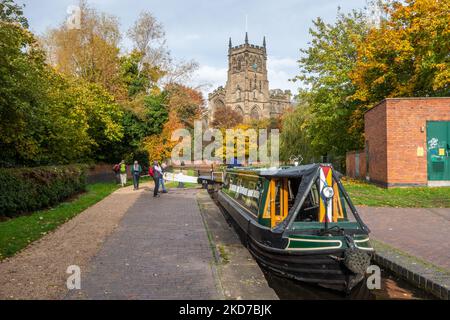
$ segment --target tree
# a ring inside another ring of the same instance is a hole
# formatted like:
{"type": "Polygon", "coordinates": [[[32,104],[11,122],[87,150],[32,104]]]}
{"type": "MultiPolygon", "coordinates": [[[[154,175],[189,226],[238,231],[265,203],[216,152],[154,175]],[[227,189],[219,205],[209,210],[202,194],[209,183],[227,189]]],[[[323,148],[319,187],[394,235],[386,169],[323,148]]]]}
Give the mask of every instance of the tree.
{"type": "Polygon", "coordinates": [[[121,77],[127,91],[129,100],[135,99],[139,100],[139,95],[153,94],[159,91],[157,83],[164,73],[157,65],[153,67],[146,62],[141,62],[142,58],[142,53],[135,50],[128,55],[123,56],[120,58],[121,70],[121,77]]]}
{"type": "Polygon", "coordinates": [[[10,20],[21,20],[20,16],[10,19],[11,15],[6,14],[2,11],[2,18],[0,22],[0,136],[0,145],[3,161],[14,163],[33,156],[38,152],[39,140],[32,134],[34,129],[40,127],[41,120],[39,115],[45,103],[46,92],[48,84],[44,61],[44,54],[39,48],[36,40],[30,32],[23,28],[21,24],[10,20]]]}
{"type": "Polygon", "coordinates": [[[133,42],[135,51],[139,52],[141,54],[141,58],[139,62],[139,70],[142,66],[145,62],[151,66],[162,66],[163,70],[170,60],[170,56],[169,52],[166,48],[165,32],[162,24],[149,12],[143,11],[136,22],[128,31],[128,35],[133,42]]]}
{"type": "Polygon", "coordinates": [[[45,63],[45,56],[33,35],[19,24],[0,21],[1,26],[0,31],[1,44],[0,49],[0,110],[0,148],[2,152],[2,161],[12,165],[23,164],[31,165],[83,161],[94,158],[101,159],[107,151],[108,144],[122,138],[122,128],[120,124],[121,111],[110,95],[100,86],[57,73],[45,63]]]}
{"type": "Polygon", "coordinates": [[[301,157],[303,163],[309,163],[314,162],[318,157],[311,148],[311,140],[307,131],[307,122],[309,114],[307,108],[307,106],[303,105],[287,112],[283,115],[282,122],[282,128],[280,136],[280,160],[288,162],[294,158],[292,157],[301,157]]]}
{"type": "Polygon", "coordinates": [[[84,0],[80,0],[81,18],[80,29],[69,29],[64,22],[59,28],[51,30],[47,35],[45,41],[50,62],[54,64],[58,70],[68,75],[79,77],[89,82],[99,84],[103,86],[117,98],[123,99],[126,95],[120,76],[119,44],[121,37],[117,18],[103,13],[99,13],[94,9],[88,6],[84,0]]]}
{"type": "MultiPolygon", "coordinates": [[[[76,79],[72,79],[65,94],[71,99],[67,103],[84,114],[87,127],[87,131],[92,142],[90,147],[91,151],[89,155],[91,158],[100,161],[106,161],[111,159],[109,153],[116,143],[120,143],[124,136],[122,124],[123,111],[120,105],[116,103],[113,96],[100,85],[81,81],[76,79]]],[[[82,125],[82,122],[78,125],[82,125]]]]}
{"type": "Polygon", "coordinates": [[[167,85],[159,98],[147,97],[146,102],[149,119],[147,123],[152,134],[144,139],[143,143],[152,160],[164,160],[170,158],[173,147],[179,142],[171,141],[172,134],[175,130],[183,128],[191,131],[194,127],[194,121],[200,119],[204,102],[201,93],[191,88],[177,84],[167,85]]]}
{"type": "Polygon", "coordinates": [[[167,94],[167,103],[169,110],[175,112],[175,116],[177,117],[179,122],[185,127],[189,129],[194,128],[194,121],[200,119],[204,108],[204,100],[202,96],[201,92],[189,87],[182,85],[173,83],[166,86],[164,90],[167,94]]]}
{"type": "Polygon", "coordinates": [[[388,97],[421,96],[450,96],[450,33],[449,29],[450,21],[450,1],[438,0],[407,0],[402,2],[396,1],[386,4],[384,8],[389,19],[383,20],[379,28],[372,28],[366,38],[358,40],[358,58],[355,66],[351,73],[351,79],[357,88],[356,92],[352,95],[352,99],[358,102],[361,106],[352,114],[352,131],[362,132],[364,112],[370,108],[377,102],[388,97]]]}
{"type": "Polygon", "coordinates": [[[348,99],[357,91],[350,78],[350,73],[353,69],[357,60],[357,41],[364,41],[369,28],[365,16],[360,12],[354,11],[348,14],[338,13],[335,24],[326,24],[322,19],[318,18],[314,21],[314,28],[310,29],[312,39],[310,48],[300,50],[303,54],[299,61],[300,73],[295,79],[304,82],[304,89],[299,92],[298,100],[307,105],[309,115],[305,120],[301,137],[306,132],[309,138],[313,152],[323,155],[331,155],[343,156],[346,151],[361,147],[361,132],[350,131],[352,114],[357,107],[357,102],[348,99]]]}
{"type": "Polygon", "coordinates": [[[127,34],[134,44],[134,51],[140,52],[140,59],[138,63],[138,68],[139,72],[145,69],[145,64],[149,68],[158,71],[159,76],[157,80],[161,80],[162,86],[177,83],[185,83],[191,76],[194,71],[198,68],[198,64],[194,60],[186,61],[174,61],[169,51],[166,46],[165,32],[162,24],[149,12],[143,11],[133,26],[129,29],[127,34]]]}
{"type": "Polygon", "coordinates": [[[213,116],[213,120],[211,124],[213,127],[225,129],[228,128],[232,128],[243,122],[243,118],[242,114],[236,111],[230,107],[223,105],[225,106],[218,107],[214,112],[213,116]]]}
{"type": "Polygon", "coordinates": [[[23,15],[23,7],[19,5],[15,4],[13,0],[0,0],[0,20],[4,22],[14,23],[18,23],[24,28],[28,28],[28,21],[23,15]]]}
{"type": "Polygon", "coordinates": [[[167,92],[160,93],[162,94],[152,96],[150,95],[146,97],[144,102],[146,110],[146,114],[145,121],[147,129],[146,131],[146,135],[157,135],[161,133],[163,129],[164,125],[169,119],[169,110],[167,104],[167,92]]]}

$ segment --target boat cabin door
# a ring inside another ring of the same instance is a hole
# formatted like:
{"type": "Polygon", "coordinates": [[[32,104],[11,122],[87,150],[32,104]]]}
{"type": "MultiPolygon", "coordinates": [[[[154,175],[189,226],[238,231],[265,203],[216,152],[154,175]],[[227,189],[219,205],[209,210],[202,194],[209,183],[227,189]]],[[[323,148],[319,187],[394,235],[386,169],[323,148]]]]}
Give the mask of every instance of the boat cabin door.
{"type": "Polygon", "coordinates": [[[268,197],[269,201],[266,202],[266,212],[267,216],[270,216],[271,224],[271,229],[280,223],[287,217],[288,213],[288,178],[283,178],[281,179],[272,179],[269,184],[269,188],[268,197]]]}

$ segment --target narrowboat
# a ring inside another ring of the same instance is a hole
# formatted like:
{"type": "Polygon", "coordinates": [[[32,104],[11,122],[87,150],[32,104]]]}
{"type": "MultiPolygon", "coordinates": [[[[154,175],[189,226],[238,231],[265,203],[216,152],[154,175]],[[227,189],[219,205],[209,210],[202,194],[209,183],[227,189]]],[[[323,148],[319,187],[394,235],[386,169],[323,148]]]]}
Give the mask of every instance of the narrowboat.
{"type": "Polygon", "coordinates": [[[243,232],[248,249],[261,265],[283,276],[337,290],[349,293],[354,286],[364,279],[365,272],[370,263],[373,250],[369,240],[369,230],[358,214],[340,180],[341,175],[329,164],[311,164],[298,166],[265,169],[244,167],[226,169],[222,187],[217,194],[217,198],[222,207],[226,210],[243,232]]]}

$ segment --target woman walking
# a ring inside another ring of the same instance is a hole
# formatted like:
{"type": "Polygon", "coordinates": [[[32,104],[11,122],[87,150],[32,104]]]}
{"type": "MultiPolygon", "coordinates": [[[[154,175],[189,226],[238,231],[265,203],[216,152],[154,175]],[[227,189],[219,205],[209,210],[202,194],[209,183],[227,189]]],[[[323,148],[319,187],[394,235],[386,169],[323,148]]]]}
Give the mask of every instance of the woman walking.
{"type": "Polygon", "coordinates": [[[140,175],[142,171],[141,165],[137,162],[139,161],[134,161],[134,163],[131,170],[132,176],[133,176],[134,190],[138,190],[139,188],[139,183],[140,175]]]}

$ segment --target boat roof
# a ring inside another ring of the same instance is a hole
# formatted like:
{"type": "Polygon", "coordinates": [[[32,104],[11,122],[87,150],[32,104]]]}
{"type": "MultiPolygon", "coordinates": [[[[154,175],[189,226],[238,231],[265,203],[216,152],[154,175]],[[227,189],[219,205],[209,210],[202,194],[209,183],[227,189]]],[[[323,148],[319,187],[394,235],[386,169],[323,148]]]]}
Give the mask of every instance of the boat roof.
{"type": "MultiPolygon", "coordinates": [[[[297,178],[305,176],[317,171],[321,166],[332,166],[331,164],[325,163],[313,163],[315,164],[310,164],[295,166],[291,166],[268,168],[246,167],[236,167],[230,170],[231,171],[238,172],[253,173],[263,177],[272,178],[297,178]]],[[[336,171],[333,171],[340,176],[341,174],[336,171]]]]}

